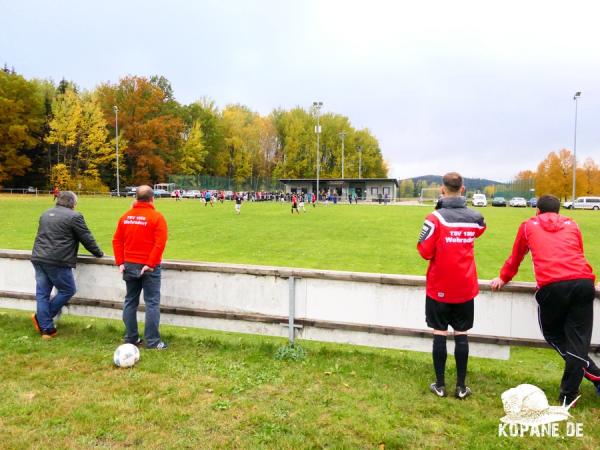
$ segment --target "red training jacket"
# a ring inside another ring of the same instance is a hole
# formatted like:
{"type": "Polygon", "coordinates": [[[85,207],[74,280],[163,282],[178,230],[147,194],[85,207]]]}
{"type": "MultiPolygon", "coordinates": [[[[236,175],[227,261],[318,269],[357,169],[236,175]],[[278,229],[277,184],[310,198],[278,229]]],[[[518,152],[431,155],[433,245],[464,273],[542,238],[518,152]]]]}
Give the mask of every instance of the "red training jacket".
{"type": "Polygon", "coordinates": [[[592,268],[585,258],[581,232],[576,222],[569,218],[555,213],[544,213],[524,221],[520,226],[513,247],[512,253],[503,266],[500,273],[500,277],[506,284],[515,276],[518,271],[519,266],[527,252],[531,250],[534,271],[538,288],[550,283],[575,279],[595,279],[592,268]]]}
{"type": "Polygon", "coordinates": [[[467,208],[465,199],[461,197],[447,197],[440,200],[437,210],[427,216],[422,229],[417,246],[418,251],[423,258],[430,261],[426,278],[426,295],[437,301],[445,303],[462,303],[473,299],[479,292],[477,273],[474,258],[474,240],[485,232],[486,227],[483,217],[479,212],[467,208]]]}
{"type": "Polygon", "coordinates": [[[135,202],[132,208],[120,218],[113,239],[113,247],[116,265],[120,265],[126,262],[144,264],[152,268],[160,264],[167,239],[167,224],[162,214],[155,209],[153,204],[146,202],[135,202]]]}

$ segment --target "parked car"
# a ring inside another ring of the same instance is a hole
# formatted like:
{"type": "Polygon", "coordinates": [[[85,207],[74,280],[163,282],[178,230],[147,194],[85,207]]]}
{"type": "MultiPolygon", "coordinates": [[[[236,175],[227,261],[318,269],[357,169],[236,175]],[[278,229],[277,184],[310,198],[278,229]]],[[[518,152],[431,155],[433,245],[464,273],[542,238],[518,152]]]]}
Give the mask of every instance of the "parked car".
{"type": "Polygon", "coordinates": [[[487,205],[487,200],[485,194],[474,194],[472,198],[472,204],[474,207],[478,206],[482,207],[486,207],[487,205]]]}
{"type": "Polygon", "coordinates": [[[198,190],[189,190],[184,192],[183,197],[188,198],[200,198],[201,196],[201,192],[198,190]]]}
{"type": "Polygon", "coordinates": [[[124,188],[119,190],[118,194],[116,189],[115,189],[111,191],[111,196],[117,196],[124,197],[131,196],[131,197],[135,196],[137,188],[136,186],[127,186],[124,188]]]}
{"type": "Polygon", "coordinates": [[[513,197],[509,202],[509,206],[514,207],[527,207],[527,203],[525,199],[522,197],[513,197]]]}
{"type": "MultiPolygon", "coordinates": [[[[600,210],[600,197],[585,196],[587,197],[579,197],[575,199],[574,209],[585,209],[600,210]]],[[[563,207],[569,209],[573,209],[573,205],[571,201],[567,201],[563,203],[563,207]]]]}
{"type": "Polygon", "coordinates": [[[166,197],[170,197],[170,193],[167,190],[163,189],[154,189],[154,197],[157,198],[166,197]]]}
{"type": "Polygon", "coordinates": [[[504,197],[494,197],[492,200],[492,206],[495,207],[506,207],[507,205],[506,201],[504,197]]]}
{"type": "Polygon", "coordinates": [[[531,197],[527,202],[528,206],[529,206],[533,208],[537,207],[537,198],[535,197],[531,197]]]}

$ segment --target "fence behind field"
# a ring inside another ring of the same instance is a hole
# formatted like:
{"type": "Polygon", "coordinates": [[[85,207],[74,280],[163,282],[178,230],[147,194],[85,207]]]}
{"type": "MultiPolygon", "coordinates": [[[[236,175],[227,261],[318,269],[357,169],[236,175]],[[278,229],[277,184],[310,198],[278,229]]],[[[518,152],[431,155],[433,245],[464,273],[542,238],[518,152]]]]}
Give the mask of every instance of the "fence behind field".
{"type": "MultiPolygon", "coordinates": [[[[431,335],[424,322],[425,279],[421,276],[393,275],[227,264],[167,261],[163,263],[162,305],[162,323],[229,331],[380,347],[424,351],[431,351],[431,335]]],[[[476,356],[503,359],[508,358],[510,345],[546,346],[537,325],[537,308],[533,296],[535,288],[532,283],[514,283],[498,294],[490,292],[487,282],[480,282],[481,292],[476,301],[475,322],[471,337],[471,353],[476,356]]],[[[120,319],[125,287],[111,258],[80,257],[76,271],[78,289],[76,297],[71,301],[70,313],[120,319]]],[[[28,251],[0,250],[0,308],[35,309],[35,285],[33,269],[28,251]]],[[[596,326],[592,339],[595,349],[600,348],[600,329],[596,326]]],[[[596,302],[595,313],[600,314],[600,302],[596,302]]]]}
{"type": "Polygon", "coordinates": [[[275,179],[267,177],[251,177],[241,180],[230,177],[221,177],[205,175],[169,175],[169,183],[174,183],[180,188],[187,190],[197,189],[202,190],[206,189],[211,190],[250,191],[278,192],[284,190],[284,185],[275,179]]]}

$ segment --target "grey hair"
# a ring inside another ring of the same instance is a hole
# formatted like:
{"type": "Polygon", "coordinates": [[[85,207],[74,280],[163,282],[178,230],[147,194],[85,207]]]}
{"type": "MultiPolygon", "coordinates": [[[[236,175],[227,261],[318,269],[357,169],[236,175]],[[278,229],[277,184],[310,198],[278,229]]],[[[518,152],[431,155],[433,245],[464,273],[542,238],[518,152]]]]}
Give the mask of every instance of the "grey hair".
{"type": "Polygon", "coordinates": [[[61,191],[58,196],[56,201],[56,205],[66,207],[70,209],[74,208],[77,202],[77,196],[74,192],[70,191],[61,191]]]}

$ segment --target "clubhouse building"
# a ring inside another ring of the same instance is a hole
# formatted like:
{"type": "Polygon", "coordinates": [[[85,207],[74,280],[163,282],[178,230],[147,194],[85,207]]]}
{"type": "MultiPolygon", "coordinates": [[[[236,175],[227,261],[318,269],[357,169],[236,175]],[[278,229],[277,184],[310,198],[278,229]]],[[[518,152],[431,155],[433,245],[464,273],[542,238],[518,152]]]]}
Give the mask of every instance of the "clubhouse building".
{"type": "MultiPolygon", "coordinates": [[[[387,198],[391,201],[396,198],[398,185],[398,180],[393,178],[321,178],[319,181],[319,189],[322,195],[331,195],[335,192],[340,199],[345,199],[354,194],[359,199],[369,201],[378,201],[379,198],[387,198]]],[[[286,193],[310,193],[317,192],[317,179],[307,179],[280,179],[279,181],[284,184],[286,193]]]]}

